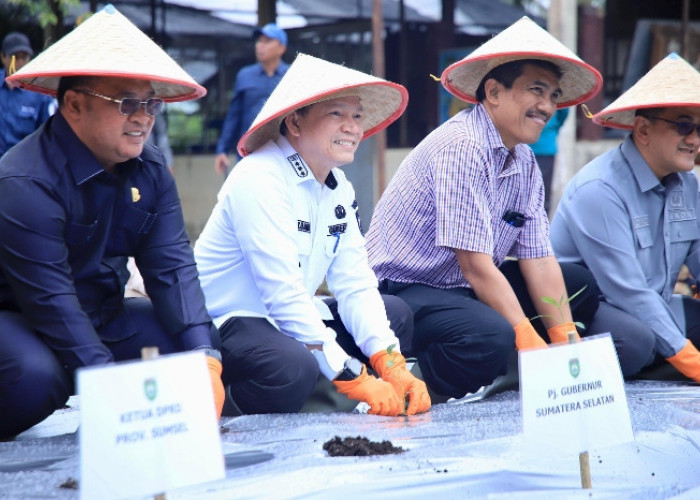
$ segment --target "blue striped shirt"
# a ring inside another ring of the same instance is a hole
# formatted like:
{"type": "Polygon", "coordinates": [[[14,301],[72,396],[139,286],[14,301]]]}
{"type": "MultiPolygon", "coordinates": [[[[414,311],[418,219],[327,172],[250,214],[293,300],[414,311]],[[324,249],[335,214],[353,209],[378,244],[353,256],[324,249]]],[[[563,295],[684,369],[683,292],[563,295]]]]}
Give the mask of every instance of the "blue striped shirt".
{"type": "Polygon", "coordinates": [[[370,264],[379,278],[408,283],[419,283],[441,288],[449,288],[469,286],[461,272],[453,248],[489,254],[497,267],[509,256],[526,259],[553,255],[549,239],[549,224],[544,208],[544,189],[541,175],[530,147],[521,143],[509,151],[505,147],[498,131],[484,108],[479,104],[471,111],[462,111],[429,134],[404,160],[377,205],[366,237],[370,264]],[[502,217],[507,210],[519,211],[527,218],[522,227],[515,227],[503,221],[502,217]]]}

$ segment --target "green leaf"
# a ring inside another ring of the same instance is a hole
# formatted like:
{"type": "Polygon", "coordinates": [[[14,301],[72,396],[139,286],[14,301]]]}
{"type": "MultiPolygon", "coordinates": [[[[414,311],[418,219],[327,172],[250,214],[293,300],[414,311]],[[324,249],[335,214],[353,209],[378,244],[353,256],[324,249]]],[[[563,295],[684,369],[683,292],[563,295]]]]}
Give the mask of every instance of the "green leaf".
{"type": "Polygon", "coordinates": [[[568,298],[568,302],[570,302],[576,297],[584,291],[587,287],[587,285],[584,285],[583,287],[571,296],[568,298]]]}
{"type": "Polygon", "coordinates": [[[541,298],[542,301],[551,305],[555,307],[559,307],[560,305],[554,298],[547,296],[545,296],[541,298]]]}

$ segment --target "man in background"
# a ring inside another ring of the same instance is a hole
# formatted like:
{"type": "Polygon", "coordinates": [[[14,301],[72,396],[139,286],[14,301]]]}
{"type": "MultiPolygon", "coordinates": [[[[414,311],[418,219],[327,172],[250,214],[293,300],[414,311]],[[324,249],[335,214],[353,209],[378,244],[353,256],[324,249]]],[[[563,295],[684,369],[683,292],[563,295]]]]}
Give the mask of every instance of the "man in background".
{"type": "Polygon", "coordinates": [[[242,135],[246,132],[261,109],[267,99],[288,69],[289,65],[283,61],[282,57],[286,50],[287,34],[273,22],[255,30],[253,37],[255,41],[255,52],[257,63],[243,67],[237,75],[234,88],[234,93],[226,116],[223,123],[220,137],[216,147],[215,169],[218,174],[227,175],[230,163],[228,152],[237,145],[242,135]]]}
{"type": "Polygon", "coordinates": [[[0,83],[0,157],[25,137],[35,131],[56,109],[56,101],[49,96],[32,92],[22,89],[15,83],[5,81],[5,77],[22,68],[31,58],[34,54],[29,39],[25,34],[18,32],[11,32],[3,39],[0,57],[4,68],[2,79],[0,83]]]}
{"type": "Polygon", "coordinates": [[[558,148],[557,140],[559,132],[565,121],[568,116],[569,108],[559,108],[547,122],[540,136],[539,140],[530,146],[533,151],[543,179],[545,199],[544,204],[545,210],[547,214],[551,214],[551,190],[554,173],[555,161],[558,148]]]}

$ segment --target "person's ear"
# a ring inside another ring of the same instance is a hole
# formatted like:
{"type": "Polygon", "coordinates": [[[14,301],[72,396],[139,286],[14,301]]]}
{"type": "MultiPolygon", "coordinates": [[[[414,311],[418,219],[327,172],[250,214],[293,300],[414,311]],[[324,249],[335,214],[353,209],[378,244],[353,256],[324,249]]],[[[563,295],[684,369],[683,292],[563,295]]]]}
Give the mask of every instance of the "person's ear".
{"type": "Polygon", "coordinates": [[[289,114],[284,118],[288,132],[297,138],[300,134],[299,115],[295,112],[289,114]]]}
{"type": "Polygon", "coordinates": [[[71,89],[68,89],[63,96],[63,105],[62,109],[65,116],[72,118],[78,118],[85,109],[85,101],[82,94],[71,89]]]}
{"type": "Polygon", "coordinates": [[[498,81],[490,77],[484,84],[485,99],[492,105],[496,105],[499,103],[501,94],[502,86],[498,81]]]}
{"type": "Polygon", "coordinates": [[[652,124],[651,120],[643,116],[638,115],[634,117],[633,126],[633,135],[635,142],[638,146],[648,145],[649,143],[652,132],[652,124]]]}

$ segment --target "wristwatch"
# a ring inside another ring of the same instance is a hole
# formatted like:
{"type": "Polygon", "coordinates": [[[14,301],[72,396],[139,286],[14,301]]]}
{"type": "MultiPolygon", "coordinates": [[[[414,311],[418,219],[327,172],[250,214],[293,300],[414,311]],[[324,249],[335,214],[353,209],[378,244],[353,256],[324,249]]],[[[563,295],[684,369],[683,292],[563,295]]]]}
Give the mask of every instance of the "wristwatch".
{"type": "Polygon", "coordinates": [[[349,381],[354,380],[359,377],[362,373],[363,364],[355,358],[351,357],[345,361],[343,369],[339,373],[334,380],[339,381],[349,381]]]}

